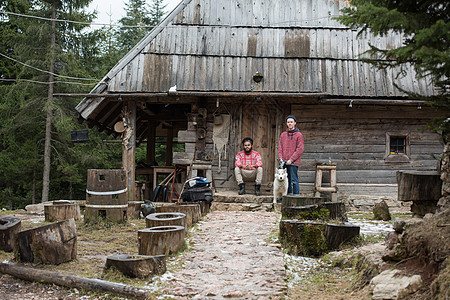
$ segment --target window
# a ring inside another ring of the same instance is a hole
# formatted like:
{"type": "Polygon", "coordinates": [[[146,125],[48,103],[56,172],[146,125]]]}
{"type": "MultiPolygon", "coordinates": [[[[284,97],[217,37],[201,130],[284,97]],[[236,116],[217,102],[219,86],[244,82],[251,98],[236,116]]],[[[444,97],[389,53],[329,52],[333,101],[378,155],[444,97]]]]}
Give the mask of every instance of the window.
{"type": "Polygon", "coordinates": [[[406,137],[404,136],[399,136],[401,137],[395,136],[391,136],[390,139],[390,154],[406,154],[406,137]]]}
{"type": "Polygon", "coordinates": [[[405,132],[386,132],[386,148],[384,160],[387,162],[396,163],[409,162],[410,156],[409,133],[405,132]]]}

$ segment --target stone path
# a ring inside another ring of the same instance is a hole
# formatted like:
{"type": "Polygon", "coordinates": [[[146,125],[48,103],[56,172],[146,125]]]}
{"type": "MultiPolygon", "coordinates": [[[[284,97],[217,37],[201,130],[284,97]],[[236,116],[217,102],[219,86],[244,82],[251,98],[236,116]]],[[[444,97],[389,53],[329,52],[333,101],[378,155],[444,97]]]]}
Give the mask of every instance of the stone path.
{"type": "Polygon", "coordinates": [[[279,223],[277,214],[272,212],[234,212],[216,211],[208,214],[203,221],[199,223],[196,232],[189,241],[189,249],[177,258],[177,262],[184,262],[180,268],[169,275],[169,287],[162,290],[163,294],[174,296],[178,299],[234,299],[277,299],[282,298],[286,290],[284,261],[282,251],[279,244],[273,244],[274,232],[279,223]]]}

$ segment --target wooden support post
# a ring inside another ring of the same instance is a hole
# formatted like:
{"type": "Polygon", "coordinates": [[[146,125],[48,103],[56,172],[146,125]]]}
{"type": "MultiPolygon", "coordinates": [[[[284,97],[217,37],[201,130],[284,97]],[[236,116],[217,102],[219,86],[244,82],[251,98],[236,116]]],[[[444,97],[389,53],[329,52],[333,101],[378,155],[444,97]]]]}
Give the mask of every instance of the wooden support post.
{"type": "Polygon", "coordinates": [[[124,106],[122,111],[126,124],[125,130],[122,137],[123,152],[122,159],[123,163],[123,167],[126,172],[127,180],[127,200],[130,201],[136,200],[134,199],[135,193],[135,161],[136,139],[136,101],[128,101],[124,106]]]}
{"type": "Polygon", "coordinates": [[[173,156],[173,135],[174,131],[173,127],[171,127],[167,129],[167,133],[166,150],[166,166],[172,166],[173,156]]]}

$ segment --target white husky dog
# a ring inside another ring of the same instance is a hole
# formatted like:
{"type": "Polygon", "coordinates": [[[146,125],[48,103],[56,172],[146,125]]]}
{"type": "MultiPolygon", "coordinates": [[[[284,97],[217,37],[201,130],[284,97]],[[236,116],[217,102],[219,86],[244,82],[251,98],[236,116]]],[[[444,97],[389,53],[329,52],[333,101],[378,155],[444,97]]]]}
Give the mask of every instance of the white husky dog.
{"type": "Polygon", "coordinates": [[[288,188],[288,184],[287,169],[280,168],[278,169],[277,169],[275,173],[275,177],[273,185],[273,193],[274,197],[273,199],[273,203],[277,203],[277,200],[282,198],[283,196],[287,194],[288,188]]]}

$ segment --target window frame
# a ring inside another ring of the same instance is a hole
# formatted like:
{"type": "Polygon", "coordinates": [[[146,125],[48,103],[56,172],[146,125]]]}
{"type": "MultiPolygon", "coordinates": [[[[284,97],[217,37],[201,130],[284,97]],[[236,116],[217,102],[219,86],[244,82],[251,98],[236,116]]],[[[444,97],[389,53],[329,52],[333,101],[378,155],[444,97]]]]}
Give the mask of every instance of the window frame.
{"type": "Polygon", "coordinates": [[[411,153],[410,144],[410,132],[398,131],[396,132],[386,132],[385,152],[384,161],[390,163],[394,163],[409,162],[410,160],[411,153]],[[391,143],[391,138],[405,138],[405,153],[393,154],[390,153],[391,143]]]}

